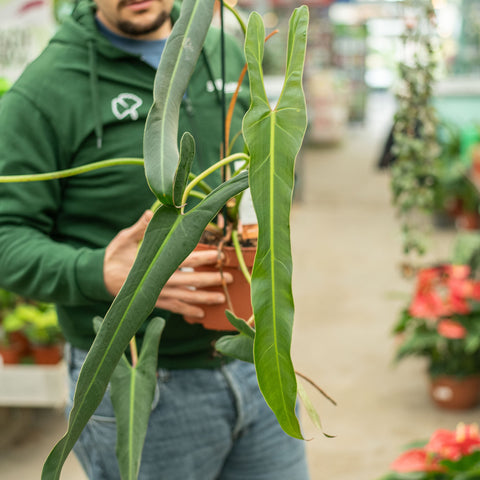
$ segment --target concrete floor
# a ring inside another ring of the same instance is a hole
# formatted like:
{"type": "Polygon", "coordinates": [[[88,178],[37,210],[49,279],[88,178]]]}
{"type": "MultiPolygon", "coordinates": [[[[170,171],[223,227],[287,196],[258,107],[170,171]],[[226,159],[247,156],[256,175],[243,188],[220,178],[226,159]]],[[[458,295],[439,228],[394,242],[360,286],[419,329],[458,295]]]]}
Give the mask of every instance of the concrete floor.
{"type": "MultiPolygon", "coordinates": [[[[442,411],[433,406],[428,397],[424,366],[421,362],[412,360],[395,367],[391,364],[394,342],[389,333],[396,316],[406,300],[413,285],[401,278],[398,267],[402,259],[398,225],[391,206],[388,174],[375,170],[375,164],[391,122],[393,106],[390,96],[376,94],[371,96],[366,123],[350,128],[346,139],[341,145],[319,148],[307,147],[299,160],[300,187],[292,215],[292,241],[294,256],[294,290],[296,301],[296,319],[293,352],[296,369],[312,378],[336,400],[338,405],[333,406],[310,387],[305,386],[320,414],[324,430],[336,438],[326,438],[304,417],[304,429],[309,441],[307,447],[313,480],[375,480],[383,474],[404,445],[414,440],[426,438],[435,428],[454,428],[459,421],[470,422],[478,420],[480,409],[464,412],[442,411]]],[[[16,432],[11,432],[15,440],[0,446],[0,480],[35,480],[39,478],[42,464],[51,448],[64,432],[66,423],[60,410],[39,409],[12,413],[30,415],[22,422],[16,422],[16,432]]],[[[436,260],[448,257],[453,237],[452,232],[436,232],[429,256],[436,260]]],[[[69,480],[86,480],[77,462],[72,456],[65,466],[62,478],[69,480]]]]}

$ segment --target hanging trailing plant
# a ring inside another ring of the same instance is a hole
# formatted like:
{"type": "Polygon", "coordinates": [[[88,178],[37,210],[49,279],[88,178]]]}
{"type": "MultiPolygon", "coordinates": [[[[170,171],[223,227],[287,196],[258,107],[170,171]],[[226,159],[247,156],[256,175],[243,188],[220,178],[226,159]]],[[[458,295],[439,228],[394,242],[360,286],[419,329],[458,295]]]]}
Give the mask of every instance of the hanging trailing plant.
{"type": "Polygon", "coordinates": [[[396,160],[392,166],[391,186],[393,197],[393,202],[400,220],[403,237],[403,248],[405,253],[416,252],[422,255],[426,249],[426,229],[428,224],[425,220],[425,215],[433,212],[435,204],[435,161],[439,153],[439,146],[437,140],[437,117],[435,109],[431,103],[432,91],[437,64],[436,54],[437,48],[435,31],[436,27],[435,13],[431,0],[407,0],[404,6],[405,29],[403,37],[403,58],[399,64],[400,83],[396,95],[398,106],[394,119],[393,146],[392,150],[396,160]]]}

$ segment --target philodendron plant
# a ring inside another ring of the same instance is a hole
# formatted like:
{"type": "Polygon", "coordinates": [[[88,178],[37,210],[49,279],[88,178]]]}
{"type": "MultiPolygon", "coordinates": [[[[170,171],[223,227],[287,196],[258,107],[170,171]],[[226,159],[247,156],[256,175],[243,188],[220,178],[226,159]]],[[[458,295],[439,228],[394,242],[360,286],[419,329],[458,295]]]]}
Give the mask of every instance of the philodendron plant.
{"type": "Polygon", "coordinates": [[[237,335],[225,337],[218,342],[218,349],[235,357],[254,362],[261,392],[286,433],[297,438],[303,438],[296,414],[297,382],[290,354],[294,309],[292,290],[292,264],[289,221],[294,179],[295,160],[302,143],[306,127],[306,110],[302,84],[309,10],[304,5],[295,10],[290,20],[285,81],[279,100],[274,108],[270,107],[265,90],[262,68],[265,32],[262,18],[255,12],[251,14],[246,28],[245,47],[252,104],[244,117],[242,132],[246,147],[245,154],[232,155],[219,162],[217,168],[241,157],[246,166],[203,198],[196,206],[185,212],[184,207],[195,180],[189,184],[190,170],[195,154],[194,139],[188,132],[184,133],[177,149],[179,107],[212,19],[214,0],[183,0],[181,14],[167,42],[157,73],[154,89],[154,101],[147,120],[144,140],[145,168],[148,184],[160,203],[147,229],[132,270],[103,320],[97,319],[98,332],[79,376],[67,432],[51,452],[43,468],[42,480],[58,479],[65,460],[89,419],[99,404],[110,382],[118,426],[117,448],[122,479],[136,479],[155,383],[155,370],[158,345],[164,321],[157,318],[150,323],[140,358],[131,365],[122,357],[132,338],[153,310],[160,291],[169,278],[196,246],[204,230],[228,201],[250,187],[258,223],[258,244],[251,280],[251,301],[253,306],[255,329],[230,314],[231,321],[241,332],[237,335]]]}

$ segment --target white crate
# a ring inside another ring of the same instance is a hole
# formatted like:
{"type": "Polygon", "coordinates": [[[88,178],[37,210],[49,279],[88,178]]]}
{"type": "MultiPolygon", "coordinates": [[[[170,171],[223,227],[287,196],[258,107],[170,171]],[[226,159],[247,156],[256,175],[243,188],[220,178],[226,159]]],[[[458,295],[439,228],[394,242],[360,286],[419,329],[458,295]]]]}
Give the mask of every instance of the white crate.
{"type": "Polygon", "coordinates": [[[0,363],[0,406],[35,407],[64,407],[68,397],[67,365],[63,361],[56,365],[4,365],[0,363]]]}

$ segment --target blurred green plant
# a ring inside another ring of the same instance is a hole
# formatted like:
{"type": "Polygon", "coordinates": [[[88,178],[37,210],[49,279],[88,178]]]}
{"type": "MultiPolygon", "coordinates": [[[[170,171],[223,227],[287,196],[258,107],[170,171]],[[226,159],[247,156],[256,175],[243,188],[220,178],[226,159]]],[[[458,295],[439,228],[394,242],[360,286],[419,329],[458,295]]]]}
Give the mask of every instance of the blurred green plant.
{"type": "Polygon", "coordinates": [[[0,98],[8,91],[11,85],[9,81],[6,78],[0,77],[0,98]]]}
{"type": "Polygon", "coordinates": [[[10,310],[14,308],[19,299],[19,297],[15,294],[6,290],[0,289],[0,319],[10,310]]]}
{"type": "Polygon", "coordinates": [[[452,257],[452,262],[456,264],[462,264],[467,265],[471,268],[472,276],[477,279],[480,278],[480,232],[476,231],[471,231],[469,232],[462,232],[457,235],[454,243],[452,257]]]}
{"type": "Polygon", "coordinates": [[[392,332],[401,339],[395,357],[396,362],[411,356],[426,358],[428,364],[428,372],[431,377],[445,375],[463,378],[477,374],[480,370],[480,282],[471,278],[471,271],[468,266],[448,264],[422,269],[418,272],[417,283],[414,294],[407,308],[402,311],[392,332]]]}
{"type": "Polygon", "coordinates": [[[397,93],[398,108],[394,118],[394,142],[392,150],[397,159],[392,166],[391,186],[393,197],[393,203],[396,208],[401,225],[403,237],[403,248],[405,253],[416,252],[422,255],[426,249],[425,214],[431,214],[435,207],[435,193],[433,187],[435,183],[435,160],[439,154],[439,148],[437,140],[437,121],[436,112],[431,103],[432,89],[437,64],[436,57],[435,12],[430,0],[409,0],[404,3],[405,32],[403,36],[405,58],[399,65],[400,84],[397,93]]]}
{"type": "Polygon", "coordinates": [[[62,336],[54,306],[50,304],[30,304],[24,303],[16,306],[3,320],[3,328],[6,333],[20,330],[24,332],[30,342],[35,345],[51,345],[62,341],[62,336]]]}
{"type": "Polygon", "coordinates": [[[53,5],[54,15],[55,19],[59,24],[64,22],[71,14],[77,3],[77,0],[54,0],[53,5]]]}
{"type": "Polygon", "coordinates": [[[435,176],[434,185],[434,205],[436,210],[440,212],[443,211],[453,216],[461,213],[478,213],[480,204],[480,200],[478,190],[469,178],[470,164],[463,161],[462,135],[460,127],[449,121],[444,120],[438,124],[438,142],[440,150],[438,157],[434,161],[435,176]]]}

